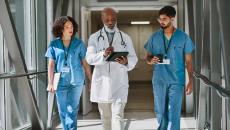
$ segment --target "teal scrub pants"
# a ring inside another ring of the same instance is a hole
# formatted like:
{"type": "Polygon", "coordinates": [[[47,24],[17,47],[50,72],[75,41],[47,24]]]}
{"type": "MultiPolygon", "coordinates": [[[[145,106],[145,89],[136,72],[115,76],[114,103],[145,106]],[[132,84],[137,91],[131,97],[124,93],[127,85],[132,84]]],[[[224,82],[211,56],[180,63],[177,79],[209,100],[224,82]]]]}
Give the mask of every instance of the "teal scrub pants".
{"type": "Polygon", "coordinates": [[[181,110],[182,98],[184,90],[184,86],[182,85],[175,84],[167,85],[163,83],[154,83],[153,87],[154,99],[154,106],[155,112],[157,119],[159,125],[158,130],[180,130],[180,118],[181,110]]]}
{"type": "Polygon", "coordinates": [[[62,123],[63,127],[64,130],[77,130],[77,117],[79,108],[79,104],[82,91],[83,87],[83,85],[81,86],[76,86],[70,85],[66,86],[58,86],[60,90],[56,91],[56,98],[58,107],[59,115],[60,118],[62,123]],[[64,88],[66,89],[63,89],[64,88]]]}

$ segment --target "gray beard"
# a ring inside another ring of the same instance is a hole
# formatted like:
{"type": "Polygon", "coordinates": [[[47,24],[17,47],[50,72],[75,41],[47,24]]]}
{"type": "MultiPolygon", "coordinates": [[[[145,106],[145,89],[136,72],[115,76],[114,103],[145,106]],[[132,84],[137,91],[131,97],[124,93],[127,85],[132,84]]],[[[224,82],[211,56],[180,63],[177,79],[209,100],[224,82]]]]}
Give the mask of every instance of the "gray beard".
{"type": "Polygon", "coordinates": [[[111,33],[115,32],[116,24],[111,30],[108,26],[104,25],[105,29],[107,32],[111,33]]]}

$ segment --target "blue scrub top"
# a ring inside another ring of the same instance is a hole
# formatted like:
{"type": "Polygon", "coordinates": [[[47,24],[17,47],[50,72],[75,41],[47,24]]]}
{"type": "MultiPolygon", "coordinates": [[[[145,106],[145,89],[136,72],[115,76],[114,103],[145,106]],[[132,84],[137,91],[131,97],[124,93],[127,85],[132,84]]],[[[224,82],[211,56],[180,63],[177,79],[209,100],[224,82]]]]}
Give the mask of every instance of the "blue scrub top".
{"type": "MultiPolygon", "coordinates": [[[[154,70],[153,71],[153,79],[152,79],[154,84],[160,83],[171,84],[180,84],[184,85],[185,83],[185,55],[188,54],[192,53],[194,49],[194,45],[192,41],[187,34],[182,31],[178,29],[176,29],[173,35],[172,35],[170,44],[168,50],[167,55],[167,59],[170,59],[170,65],[157,64],[153,65],[154,70]]],[[[163,31],[161,28],[160,30],[152,34],[152,35],[144,46],[144,47],[149,53],[153,55],[160,54],[166,54],[165,52],[164,39],[165,39],[166,48],[168,47],[169,41],[164,35],[163,31]],[[164,36],[165,38],[162,37],[164,36]]]]}
{"type": "Polygon", "coordinates": [[[70,49],[64,47],[61,39],[59,38],[56,39],[50,42],[50,44],[45,55],[45,57],[55,60],[55,71],[57,72],[61,72],[63,73],[61,75],[59,83],[60,86],[74,85],[81,86],[84,84],[85,76],[84,70],[82,64],[81,60],[85,59],[86,52],[86,48],[84,43],[80,40],[76,38],[72,38],[69,48],[70,49]],[[67,60],[67,64],[70,69],[70,72],[62,72],[64,65],[65,61],[65,52],[67,52],[69,50],[67,60]]]}

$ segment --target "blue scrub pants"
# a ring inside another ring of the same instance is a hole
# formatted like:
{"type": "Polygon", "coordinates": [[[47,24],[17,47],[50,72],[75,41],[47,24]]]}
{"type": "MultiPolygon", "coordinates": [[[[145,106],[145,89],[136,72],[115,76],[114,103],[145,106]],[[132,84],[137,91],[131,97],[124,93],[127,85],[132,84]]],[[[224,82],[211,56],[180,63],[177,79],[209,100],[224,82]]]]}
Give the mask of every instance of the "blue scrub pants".
{"type": "Polygon", "coordinates": [[[59,116],[61,120],[62,124],[64,130],[77,130],[77,117],[79,108],[79,104],[82,91],[83,87],[83,85],[81,86],[74,86],[70,85],[68,86],[57,86],[63,88],[57,91],[56,92],[56,98],[59,112],[59,116]],[[64,88],[66,89],[63,89],[64,88]]]}
{"type": "Polygon", "coordinates": [[[183,85],[175,84],[168,85],[164,83],[154,83],[153,89],[154,95],[154,106],[155,112],[157,119],[159,125],[158,130],[180,130],[180,118],[181,110],[182,98],[184,90],[184,86],[183,85]]]}

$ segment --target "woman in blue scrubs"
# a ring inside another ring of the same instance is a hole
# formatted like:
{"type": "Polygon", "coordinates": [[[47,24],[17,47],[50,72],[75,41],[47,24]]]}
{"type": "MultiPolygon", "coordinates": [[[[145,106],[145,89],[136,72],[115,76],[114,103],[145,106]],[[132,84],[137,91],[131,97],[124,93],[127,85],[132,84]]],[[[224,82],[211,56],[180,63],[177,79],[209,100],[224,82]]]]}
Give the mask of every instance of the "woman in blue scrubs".
{"type": "Polygon", "coordinates": [[[50,44],[45,55],[48,59],[48,88],[50,92],[54,92],[55,92],[59,113],[59,114],[64,130],[77,130],[77,114],[78,114],[80,98],[85,81],[85,72],[91,82],[91,72],[90,67],[85,60],[86,50],[85,44],[79,39],[75,37],[77,30],[77,24],[74,19],[68,16],[64,16],[56,19],[53,26],[52,32],[55,38],[50,44]],[[54,91],[53,80],[54,72],[61,72],[61,74],[58,86],[56,92],[54,91]]]}
{"type": "Polygon", "coordinates": [[[164,6],[159,12],[159,16],[158,21],[162,29],[156,32],[152,35],[144,46],[147,51],[147,63],[154,66],[153,74],[153,78],[152,80],[153,84],[154,102],[154,107],[158,123],[158,130],[180,130],[180,118],[182,99],[184,91],[185,81],[185,62],[186,64],[189,77],[189,81],[186,88],[186,94],[191,94],[193,86],[193,79],[192,72],[193,74],[192,59],[192,52],[194,49],[194,45],[189,36],[182,31],[177,29],[173,26],[173,21],[175,17],[176,13],[175,9],[170,6],[164,6]]]}

